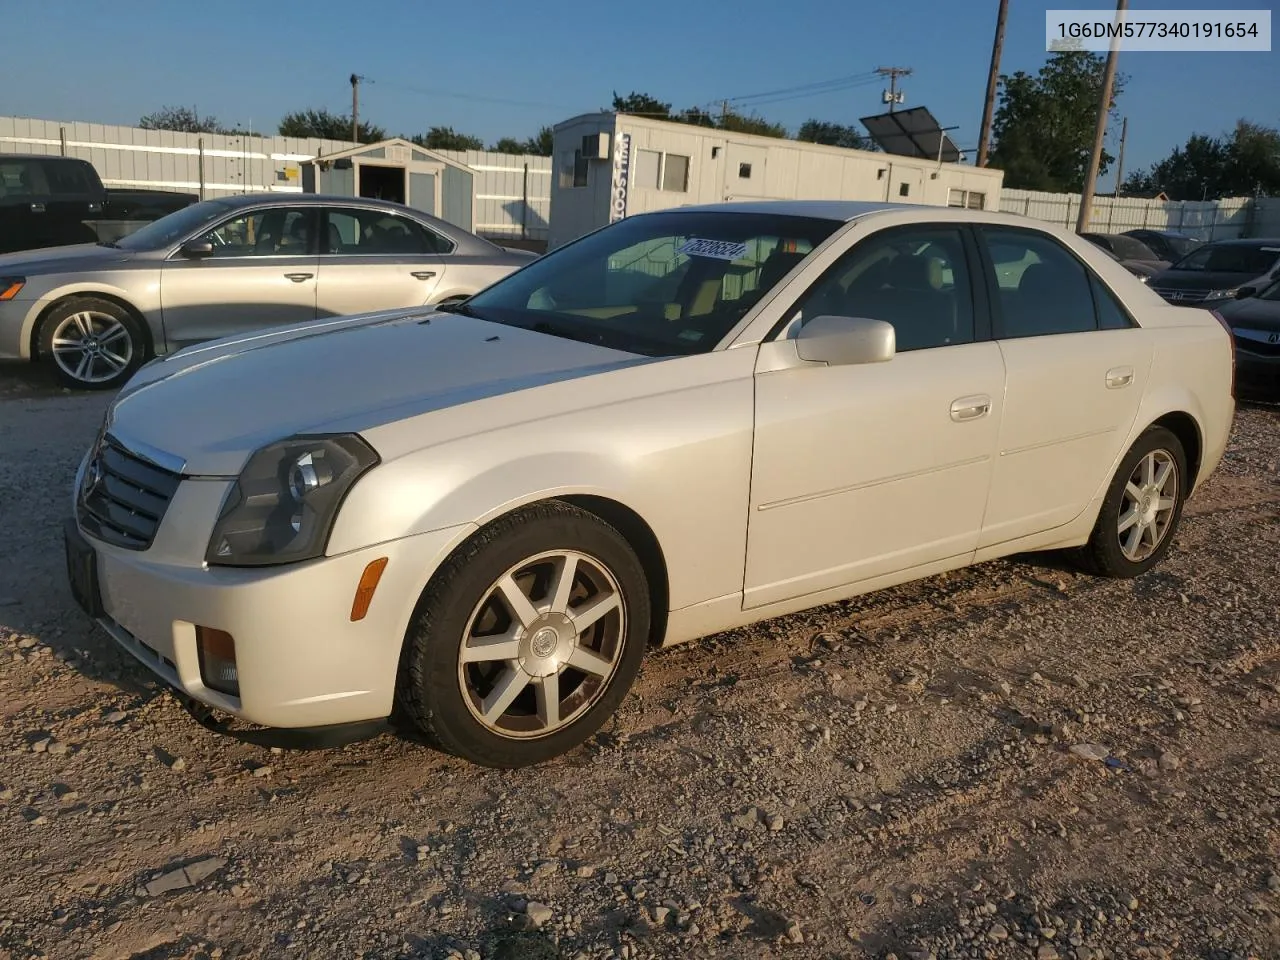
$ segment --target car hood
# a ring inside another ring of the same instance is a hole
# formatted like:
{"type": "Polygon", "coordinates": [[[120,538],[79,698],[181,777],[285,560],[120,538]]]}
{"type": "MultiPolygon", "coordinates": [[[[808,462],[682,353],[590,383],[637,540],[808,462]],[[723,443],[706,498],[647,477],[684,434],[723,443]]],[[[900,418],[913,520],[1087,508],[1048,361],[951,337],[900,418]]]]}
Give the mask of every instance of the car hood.
{"type": "Polygon", "coordinates": [[[1270,331],[1280,331],[1280,301],[1246,298],[1248,299],[1229,301],[1216,309],[1233,328],[1240,327],[1270,331]]]}
{"type": "Polygon", "coordinates": [[[122,391],[108,415],[111,433],[129,448],[187,475],[231,477],[237,475],[251,454],[262,446],[296,434],[364,430],[390,422],[502,394],[652,360],[647,357],[449,313],[399,313],[343,318],[196,346],[145,366],[122,391]]]}
{"type": "Polygon", "coordinates": [[[1158,273],[1152,280],[1152,285],[1172,289],[1231,289],[1247,284],[1258,276],[1251,273],[1194,271],[1169,269],[1158,273]]]}
{"type": "Polygon", "coordinates": [[[66,246],[34,249],[0,256],[0,276],[71,272],[97,269],[109,264],[119,264],[132,260],[134,252],[93,244],[75,244],[66,246]]]}

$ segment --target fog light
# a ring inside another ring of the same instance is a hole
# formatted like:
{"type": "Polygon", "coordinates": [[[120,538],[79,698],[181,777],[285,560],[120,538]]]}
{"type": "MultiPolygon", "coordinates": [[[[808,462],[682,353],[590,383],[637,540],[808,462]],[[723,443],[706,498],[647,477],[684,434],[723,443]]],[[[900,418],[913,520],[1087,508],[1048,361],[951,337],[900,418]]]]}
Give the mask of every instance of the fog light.
{"type": "Polygon", "coordinates": [[[205,686],[213,690],[235,697],[239,696],[238,672],[236,663],[234,639],[228,632],[197,626],[196,635],[201,679],[205,686]]]}

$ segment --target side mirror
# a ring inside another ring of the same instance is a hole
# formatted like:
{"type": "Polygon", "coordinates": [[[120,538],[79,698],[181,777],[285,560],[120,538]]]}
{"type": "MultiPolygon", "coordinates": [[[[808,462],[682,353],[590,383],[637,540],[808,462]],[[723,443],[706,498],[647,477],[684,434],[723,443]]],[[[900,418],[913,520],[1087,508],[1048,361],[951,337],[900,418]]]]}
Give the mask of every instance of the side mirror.
{"type": "Polygon", "coordinates": [[[1253,297],[1257,294],[1257,288],[1253,286],[1242,286],[1235,291],[1235,299],[1245,299],[1253,297]]]}
{"type": "Polygon", "coordinates": [[[893,359],[896,349],[896,335],[894,325],[881,320],[830,315],[821,315],[803,324],[796,336],[797,353],[802,360],[823,363],[835,366],[884,362],[893,359]]]}
{"type": "Polygon", "coordinates": [[[211,255],[213,252],[213,245],[211,241],[200,239],[193,239],[184,243],[180,249],[182,255],[189,258],[198,258],[211,255]]]}

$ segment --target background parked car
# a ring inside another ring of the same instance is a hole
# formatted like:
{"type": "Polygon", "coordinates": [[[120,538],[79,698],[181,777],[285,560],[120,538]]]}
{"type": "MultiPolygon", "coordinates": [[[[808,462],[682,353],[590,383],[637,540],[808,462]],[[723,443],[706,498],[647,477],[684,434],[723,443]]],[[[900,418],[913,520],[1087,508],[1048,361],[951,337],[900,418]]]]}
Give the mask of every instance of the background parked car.
{"type": "Polygon", "coordinates": [[[312,195],[265,194],[205,201],[169,215],[116,242],[69,246],[0,258],[0,359],[52,360],[60,379],[77,388],[112,388],[124,382],[149,356],[167,353],[200,341],[319,318],[462,300],[535,258],[533,253],[505,249],[429,215],[390,202],[312,195]]]}
{"type": "Polygon", "coordinates": [[[1249,286],[1259,289],[1280,278],[1280,239],[1234,239],[1217,241],[1203,245],[1151,279],[1148,284],[1169,302],[1179,305],[1215,304],[1233,299],[1240,287],[1249,286]]]}
{"type": "Polygon", "coordinates": [[[1122,234],[1112,234],[1087,232],[1081,234],[1082,237],[1110,253],[1135,275],[1146,280],[1170,266],[1170,261],[1161,258],[1149,247],[1136,238],[1122,234]]]}
{"type": "Polygon", "coordinates": [[[1171,262],[1175,262],[1187,254],[1204,245],[1204,241],[1182,233],[1144,229],[1124,231],[1122,235],[1134,238],[1142,242],[1162,259],[1171,262]]]}
{"type": "Polygon", "coordinates": [[[1237,380],[1242,390],[1270,399],[1280,396],[1280,280],[1259,291],[1247,286],[1239,291],[1235,300],[1223,304],[1217,310],[1231,328],[1235,344],[1237,380]]]}
{"type": "Polygon", "coordinates": [[[143,189],[107,189],[95,169],[88,161],[69,157],[34,155],[0,155],[0,253],[117,239],[156,219],[195,203],[199,199],[193,194],[143,189]]]}

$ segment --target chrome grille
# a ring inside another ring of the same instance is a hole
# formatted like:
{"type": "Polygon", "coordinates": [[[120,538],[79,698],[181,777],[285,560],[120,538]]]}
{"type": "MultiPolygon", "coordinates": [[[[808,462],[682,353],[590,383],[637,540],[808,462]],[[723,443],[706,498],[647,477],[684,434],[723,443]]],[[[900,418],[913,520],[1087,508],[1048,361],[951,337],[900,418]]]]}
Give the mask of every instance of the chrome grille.
{"type": "Polygon", "coordinates": [[[181,481],[180,475],[164,469],[132,453],[107,434],[100,440],[85,468],[77,498],[77,519],[85,533],[108,543],[133,550],[146,550],[150,546],[171,499],[181,481]]]}
{"type": "Polygon", "coordinates": [[[1197,304],[1203,302],[1210,293],[1210,289],[1186,289],[1162,287],[1157,286],[1152,288],[1155,292],[1168,301],[1175,304],[1197,304]]]}

